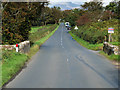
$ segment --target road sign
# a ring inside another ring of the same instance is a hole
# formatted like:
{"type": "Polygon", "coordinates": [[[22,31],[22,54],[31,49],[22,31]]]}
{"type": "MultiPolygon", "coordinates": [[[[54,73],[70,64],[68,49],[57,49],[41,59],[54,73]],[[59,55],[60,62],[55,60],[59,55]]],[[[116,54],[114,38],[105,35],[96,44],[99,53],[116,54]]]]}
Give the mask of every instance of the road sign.
{"type": "Polygon", "coordinates": [[[108,33],[114,33],[114,28],[108,28],[108,33]]]}
{"type": "Polygon", "coordinates": [[[114,33],[114,28],[108,28],[108,33],[110,33],[109,36],[109,43],[111,40],[111,34],[114,33]]]}
{"type": "Polygon", "coordinates": [[[74,29],[77,30],[78,28],[76,25],[74,29]]]}

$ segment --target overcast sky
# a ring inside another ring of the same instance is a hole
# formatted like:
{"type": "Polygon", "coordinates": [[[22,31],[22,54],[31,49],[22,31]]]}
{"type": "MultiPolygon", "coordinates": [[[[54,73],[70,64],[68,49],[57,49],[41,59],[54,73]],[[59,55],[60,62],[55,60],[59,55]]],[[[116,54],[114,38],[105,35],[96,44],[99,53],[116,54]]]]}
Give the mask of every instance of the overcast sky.
{"type": "MultiPolygon", "coordinates": [[[[88,2],[92,0],[49,0],[47,1],[54,2],[88,2]]],[[[111,2],[113,0],[101,0],[104,2],[111,2]]]]}
{"type": "MultiPolygon", "coordinates": [[[[51,2],[49,3],[61,2],[88,2],[93,0],[47,0],[51,2]]],[[[104,4],[110,4],[108,3],[114,0],[102,0],[104,4]]]]}

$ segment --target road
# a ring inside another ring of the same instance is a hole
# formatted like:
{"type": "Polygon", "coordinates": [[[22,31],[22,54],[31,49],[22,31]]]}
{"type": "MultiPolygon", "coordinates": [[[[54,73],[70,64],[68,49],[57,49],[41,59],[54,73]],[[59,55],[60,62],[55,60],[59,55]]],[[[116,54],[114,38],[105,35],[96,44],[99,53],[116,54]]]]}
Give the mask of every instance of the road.
{"type": "Polygon", "coordinates": [[[52,36],[42,45],[40,49],[35,56],[33,56],[31,61],[27,64],[27,67],[20,72],[19,75],[16,76],[14,80],[12,80],[7,86],[6,84],[6,88],[117,88],[118,86],[118,71],[115,67],[110,61],[94,52],[85,48],[81,46],[74,40],[71,37],[67,32],[67,31],[63,23],[61,23],[60,26],[53,36],[52,36]]]}

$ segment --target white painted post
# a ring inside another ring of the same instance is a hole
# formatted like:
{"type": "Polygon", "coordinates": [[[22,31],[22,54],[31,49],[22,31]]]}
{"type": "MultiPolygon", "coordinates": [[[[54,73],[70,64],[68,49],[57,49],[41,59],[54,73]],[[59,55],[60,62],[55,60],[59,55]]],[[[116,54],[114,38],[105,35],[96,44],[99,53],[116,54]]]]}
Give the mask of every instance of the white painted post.
{"type": "Polygon", "coordinates": [[[16,52],[18,52],[18,44],[16,44],[16,52]]]}

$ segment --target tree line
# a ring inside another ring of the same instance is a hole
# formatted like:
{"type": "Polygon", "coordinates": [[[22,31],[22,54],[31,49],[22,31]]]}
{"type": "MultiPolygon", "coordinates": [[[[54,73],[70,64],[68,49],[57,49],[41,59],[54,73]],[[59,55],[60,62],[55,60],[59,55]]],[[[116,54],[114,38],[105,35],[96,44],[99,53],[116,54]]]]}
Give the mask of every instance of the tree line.
{"type": "Polygon", "coordinates": [[[2,2],[2,8],[3,8],[1,12],[2,12],[2,44],[14,44],[19,43],[21,42],[29,39],[29,33],[31,29],[32,26],[41,26],[43,25],[59,23],[59,20],[62,16],[61,11],[59,7],[55,7],[51,8],[47,7],[48,3],[34,2],[2,2]]]}
{"type": "Polygon", "coordinates": [[[79,6],[82,8],[77,9],[67,10],[63,11],[64,19],[65,21],[69,21],[70,22],[72,26],[78,25],[81,26],[86,24],[87,23],[102,21],[113,19],[113,18],[118,19],[120,18],[119,15],[120,10],[119,6],[120,8],[119,2],[114,1],[109,3],[110,4],[104,7],[102,2],[99,0],[94,0],[90,2],[86,2],[82,5],[79,6]]]}
{"type": "Polygon", "coordinates": [[[107,42],[108,40],[108,33],[107,31],[109,27],[113,27],[115,29],[115,33],[113,35],[112,33],[113,41],[118,41],[118,37],[119,37],[118,33],[119,33],[118,31],[120,15],[120,2],[113,1],[108,4],[107,6],[103,6],[103,3],[99,0],[92,0],[94,1],[86,2],[83,4],[79,6],[82,8],[77,9],[67,10],[63,11],[64,20],[70,22],[71,26],[74,27],[75,25],[79,26],[79,30],[75,31],[77,30],[72,29],[72,32],[75,34],[79,37],[93,44],[100,43],[102,43],[105,39],[105,37],[107,42]]]}

